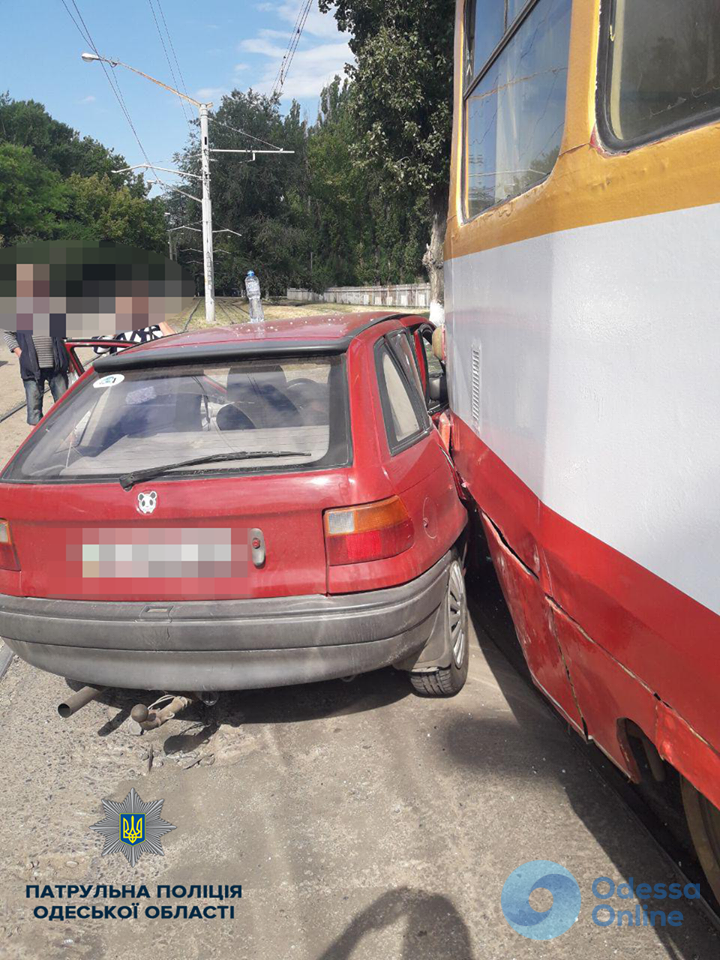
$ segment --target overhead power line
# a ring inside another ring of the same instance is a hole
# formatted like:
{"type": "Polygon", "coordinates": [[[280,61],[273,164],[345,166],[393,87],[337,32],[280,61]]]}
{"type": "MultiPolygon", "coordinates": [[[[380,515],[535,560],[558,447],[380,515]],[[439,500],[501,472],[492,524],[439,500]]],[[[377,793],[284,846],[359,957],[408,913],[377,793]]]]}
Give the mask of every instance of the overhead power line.
{"type": "MultiPolygon", "coordinates": [[[[141,151],[147,163],[151,166],[148,155],[140,139],[124,99],[116,77],[112,76],[102,61],[100,61],[103,71],[138,144],[141,151]]],[[[95,54],[100,55],[98,50],[75,0],[70,0],[77,15],[77,21],[65,0],[60,0],[82,38],[88,43],[95,54]]]]}
{"type": "Polygon", "coordinates": [[[289,71],[312,6],[314,0],[303,0],[297,16],[287,50],[282,59],[271,94],[271,98],[279,96],[282,91],[284,83],[289,71]]]}
{"type": "MultiPolygon", "coordinates": [[[[173,83],[176,87],[180,86],[175,69],[169,55],[166,43],[155,10],[152,0],[148,0],[149,5],[155,25],[172,78],[173,83]]],[[[160,0],[156,0],[162,17],[169,44],[173,52],[173,56],[178,68],[178,74],[182,77],[177,59],[164,16],[160,4],[160,0]]],[[[194,132],[190,117],[187,111],[184,100],[180,100],[181,105],[185,119],[192,134],[194,132]]]]}
{"type": "Polygon", "coordinates": [[[275,150],[281,150],[283,149],[269,142],[250,134],[245,131],[235,128],[214,116],[210,114],[209,119],[216,124],[226,128],[240,135],[272,148],[275,150]]]}
{"type": "Polygon", "coordinates": [[[189,96],[187,88],[179,61],[177,57],[172,39],[168,29],[166,20],[161,3],[161,0],[156,0],[158,8],[160,12],[173,56],[182,85],[183,92],[188,96],[189,96]]]}

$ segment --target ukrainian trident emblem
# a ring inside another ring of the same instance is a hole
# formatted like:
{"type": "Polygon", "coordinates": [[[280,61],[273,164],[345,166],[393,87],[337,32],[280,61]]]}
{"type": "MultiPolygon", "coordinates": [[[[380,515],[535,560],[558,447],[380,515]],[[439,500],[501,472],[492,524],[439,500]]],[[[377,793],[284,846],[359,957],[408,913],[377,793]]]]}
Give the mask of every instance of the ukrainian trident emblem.
{"type": "Polygon", "coordinates": [[[106,856],[120,851],[134,868],[143,853],[148,853],[165,856],[160,839],[163,835],[177,828],[160,817],[164,800],[144,802],[133,788],[122,802],[103,799],[102,802],[106,816],[90,828],[104,835],[105,841],[101,856],[106,856]]]}
{"type": "Polygon", "coordinates": [[[143,841],[145,838],[145,814],[120,814],[120,835],[122,840],[127,843],[133,845],[143,841]]]}

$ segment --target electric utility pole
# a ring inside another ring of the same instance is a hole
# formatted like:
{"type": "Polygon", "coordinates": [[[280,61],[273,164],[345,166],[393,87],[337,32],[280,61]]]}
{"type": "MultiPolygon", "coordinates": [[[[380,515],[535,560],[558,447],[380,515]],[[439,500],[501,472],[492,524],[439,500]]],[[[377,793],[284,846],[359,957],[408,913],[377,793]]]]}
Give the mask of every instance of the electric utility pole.
{"type": "MultiPolygon", "coordinates": [[[[86,62],[100,61],[108,64],[112,67],[122,66],[150,81],[191,104],[198,109],[200,126],[201,176],[183,171],[170,169],[147,163],[138,164],[116,172],[144,168],[202,180],[202,196],[199,198],[167,184],[161,184],[201,204],[202,216],[203,258],[205,293],[206,320],[213,324],[215,319],[214,269],[212,215],[210,187],[210,151],[208,133],[208,112],[213,103],[201,103],[174,88],[139,70],[118,60],[106,58],[94,53],[84,52],[80,57],[86,62]]],[[[243,150],[223,149],[211,151],[221,153],[252,153],[254,161],[256,153],[295,153],[284,149],[268,150],[243,150]]],[[[159,180],[150,182],[163,183],[159,180]]],[[[219,232],[235,232],[228,230],[219,232]]]]}
{"type": "Polygon", "coordinates": [[[199,108],[201,139],[202,199],[203,258],[206,289],[206,318],[210,323],[214,323],[215,317],[214,272],[212,217],[212,210],[210,196],[210,168],[208,126],[208,104],[201,104],[199,108]],[[209,295],[207,289],[208,277],[211,285],[209,295]]]}

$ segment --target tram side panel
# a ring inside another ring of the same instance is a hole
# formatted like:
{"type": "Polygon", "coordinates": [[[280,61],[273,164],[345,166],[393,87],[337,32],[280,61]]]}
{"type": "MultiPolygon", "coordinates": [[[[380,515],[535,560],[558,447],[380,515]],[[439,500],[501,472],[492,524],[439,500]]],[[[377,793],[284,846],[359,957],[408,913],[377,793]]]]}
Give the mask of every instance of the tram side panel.
{"type": "MultiPolygon", "coordinates": [[[[712,265],[720,260],[720,189],[717,173],[718,124],[706,125],[620,154],[602,148],[594,122],[599,4],[575,4],[570,49],[566,127],[558,159],[549,177],[523,194],[466,221],[463,214],[462,70],[457,70],[451,207],[446,248],[446,302],[448,362],[455,462],[484,515],[493,559],[535,682],[631,776],[638,776],[624,732],[627,719],[637,724],[667,759],[716,805],[720,807],[720,713],[716,708],[720,671],[720,512],[717,506],[717,412],[720,407],[718,285],[712,265]]],[[[464,54],[462,4],[458,5],[458,63],[464,54]]]]}

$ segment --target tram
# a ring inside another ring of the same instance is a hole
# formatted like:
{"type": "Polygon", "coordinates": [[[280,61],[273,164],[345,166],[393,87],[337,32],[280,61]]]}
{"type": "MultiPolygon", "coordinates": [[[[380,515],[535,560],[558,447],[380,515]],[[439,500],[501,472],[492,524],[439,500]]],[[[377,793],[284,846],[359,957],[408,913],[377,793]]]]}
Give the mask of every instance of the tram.
{"type": "Polygon", "coordinates": [[[647,766],[658,776],[676,770],[693,841],[712,888],[720,898],[720,443],[720,13],[714,0],[458,0],[456,13],[454,122],[449,216],[445,252],[447,357],[454,459],[480,514],[490,551],[533,680],[578,734],[594,742],[629,778],[638,782],[647,766]]]}

